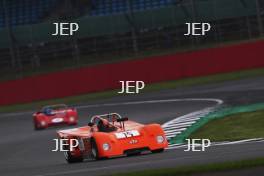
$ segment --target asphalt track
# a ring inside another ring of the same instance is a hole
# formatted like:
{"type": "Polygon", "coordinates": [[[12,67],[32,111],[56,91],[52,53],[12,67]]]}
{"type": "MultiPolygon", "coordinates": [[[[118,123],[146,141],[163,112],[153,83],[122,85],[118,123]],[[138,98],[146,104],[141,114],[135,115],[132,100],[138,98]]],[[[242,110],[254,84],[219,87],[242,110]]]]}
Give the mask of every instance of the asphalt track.
{"type": "MultiPolygon", "coordinates": [[[[7,176],[19,175],[20,176],[41,176],[64,175],[108,175],[112,173],[127,172],[137,170],[156,168],[164,168],[187,165],[246,159],[264,156],[264,142],[258,142],[242,144],[218,146],[214,146],[203,152],[183,152],[184,148],[168,150],[160,154],[145,154],[140,156],[130,157],[123,157],[99,161],[86,161],[82,163],[74,164],[67,164],[64,159],[63,154],[59,152],[50,152],[56,146],[52,139],[56,138],[55,131],[62,128],[53,128],[41,131],[34,131],[32,123],[31,112],[15,114],[0,114],[0,175],[7,176]]],[[[117,97],[103,101],[99,101],[86,105],[79,105],[80,122],[78,126],[86,125],[91,115],[100,114],[111,112],[118,112],[123,115],[128,116],[130,119],[144,123],[149,123],[153,122],[164,123],[177,117],[212,106],[217,104],[211,101],[181,101],[133,104],[121,104],[125,102],[178,99],[193,98],[201,99],[208,98],[220,99],[224,101],[224,106],[249,104],[251,103],[264,102],[264,78],[255,78],[237,81],[233,81],[202,86],[198,86],[187,88],[181,88],[137,95],[117,97]],[[106,103],[113,103],[115,104],[105,106],[106,103]],[[99,106],[92,106],[95,104],[99,106]]]]}

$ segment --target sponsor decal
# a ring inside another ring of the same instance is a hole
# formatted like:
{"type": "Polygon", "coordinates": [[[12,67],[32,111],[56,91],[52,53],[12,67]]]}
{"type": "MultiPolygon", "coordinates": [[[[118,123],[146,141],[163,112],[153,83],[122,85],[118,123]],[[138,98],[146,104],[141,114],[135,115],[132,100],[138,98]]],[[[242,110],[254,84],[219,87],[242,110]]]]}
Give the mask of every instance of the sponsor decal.
{"type": "Polygon", "coordinates": [[[64,119],[62,118],[55,118],[51,120],[53,123],[59,123],[64,121],[64,119]]]}
{"type": "Polygon", "coordinates": [[[138,136],[141,134],[136,130],[131,130],[129,131],[122,132],[118,133],[115,133],[115,135],[117,138],[118,139],[128,138],[138,136]]]}
{"type": "Polygon", "coordinates": [[[130,144],[134,144],[138,143],[138,140],[132,139],[134,140],[129,141],[130,144]]]}

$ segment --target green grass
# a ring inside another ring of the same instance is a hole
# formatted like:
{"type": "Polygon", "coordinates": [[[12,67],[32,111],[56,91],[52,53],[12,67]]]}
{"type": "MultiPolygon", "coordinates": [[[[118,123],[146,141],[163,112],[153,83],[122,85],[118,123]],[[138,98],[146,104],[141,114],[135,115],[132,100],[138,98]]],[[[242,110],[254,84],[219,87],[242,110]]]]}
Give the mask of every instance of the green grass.
{"type": "Polygon", "coordinates": [[[177,176],[186,176],[195,174],[208,173],[212,173],[224,171],[235,170],[245,169],[257,167],[262,166],[264,166],[264,158],[258,158],[256,159],[245,160],[239,161],[230,162],[218,163],[210,164],[206,165],[202,165],[188,166],[171,168],[161,169],[148,170],[129,173],[126,173],[114,174],[111,176],[177,176]]]}
{"type": "MultiPolygon", "coordinates": [[[[172,89],[181,87],[185,87],[197,85],[207,84],[226,81],[242,79],[246,78],[262,76],[264,75],[264,68],[259,68],[261,69],[256,69],[229,73],[206,76],[193,78],[189,78],[178,80],[151,84],[147,84],[145,88],[141,93],[147,92],[151,92],[163,90],[168,89],[172,89]]],[[[14,112],[39,109],[41,106],[49,104],[65,103],[71,105],[90,102],[96,100],[114,97],[115,96],[124,96],[117,93],[120,90],[111,90],[109,91],[101,92],[82,95],[63,98],[59,99],[40,101],[24,104],[19,104],[7,106],[0,106],[0,113],[7,112],[14,112]]]]}
{"type": "Polygon", "coordinates": [[[192,138],[205,139],[203,138],[209,139],[212,141],[231,141],[247,139],[256,138],[264,138],[264,110],[260,111],[258,111],[245,113],[241,113],[233,115],[231,115],[221,119],[217,119],[210,122],[195,132],[189,137],[192,138]]]}

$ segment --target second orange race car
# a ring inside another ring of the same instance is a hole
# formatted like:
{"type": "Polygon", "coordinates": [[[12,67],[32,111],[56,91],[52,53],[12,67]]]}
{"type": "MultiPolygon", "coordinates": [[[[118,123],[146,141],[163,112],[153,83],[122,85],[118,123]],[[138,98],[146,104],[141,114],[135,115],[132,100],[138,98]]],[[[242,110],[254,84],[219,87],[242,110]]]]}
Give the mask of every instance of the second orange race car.
{"type": "Polygon", "coordinates": [[[61,130],[57,132],[60,139],[68,139],[64,144],[64,149],[69,149],[63,152],[68,163],[80,162],[87,158],[99,159],[125,155],[132,155],[139,154],[143,151],[151,151],[152,153],[156,153],[163,152],[166,147],[168,147],[168,143],[166,139],[165,134],[163,130],[159,124],[151,124],[145,125],[132,121],[128,120],[128,118],[122,118],[119,114],[115,113],[110,113],[112,114],[99,115],[92,117],[90,123],[86,126],[83,127],[65,130],[61,130]],[[71,150],[70,149],[71,138],[77,141],[78,145],[71,150]]]}

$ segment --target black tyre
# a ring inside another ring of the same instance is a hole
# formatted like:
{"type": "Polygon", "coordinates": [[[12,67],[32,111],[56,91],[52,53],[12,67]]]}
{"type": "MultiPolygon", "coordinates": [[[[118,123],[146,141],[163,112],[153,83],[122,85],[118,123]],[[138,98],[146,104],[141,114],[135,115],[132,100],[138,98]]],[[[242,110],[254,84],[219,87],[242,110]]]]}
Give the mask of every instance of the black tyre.
{"type": "Polygon", "coordinates": [[[100,159],[97,145],[95,140],[93,138],[91,141],[91,158],[97,160],[99,160],[100,159]]]}
{"type": "Polygon", "coordinates": [[[64,152],[64,156],[65,158],[68,163],[74,163],[83,162],[83,158],[81,157],[77,157],[73,156],[69,150],[69,148],[67,147],[65,147],[64,150],[68,150],[64,152]]]}
{"type": "Polygon", "coordinates": [[[141,154],[141,152],[139,151],[133,151],[135,152],[130,152],[126,154],[128,157],[136,156],[141,154]]]}
{"type": "Polygon", "coordinates": [[[81,157],[76,157],[72,156],[70,152],[68,151],[66,152],[64,152],[64,154],[65,158],[68,163],[76,163],[84,161],[83,160],[83,158],[81,157]]]}
{"type": "Polygon", "coordinates": [[[38,131],[36,130],[42,130],[44,128],[39,128],[37,124],[38,123],[34,123],[34,130],[38,131]]]}
{"type": "Polygon", "coordinates": [[[153,153],[160,153],[164,152],[164,151],[163,147],[162,149],[158,149],[150,151],[153,153]]]}
{"type": "Polygon", "coordinates": [[[34,130],[37,130],[35,131],[40,130],[40,127],[39,129],[35,123],[34,128],[34,130]]]}

